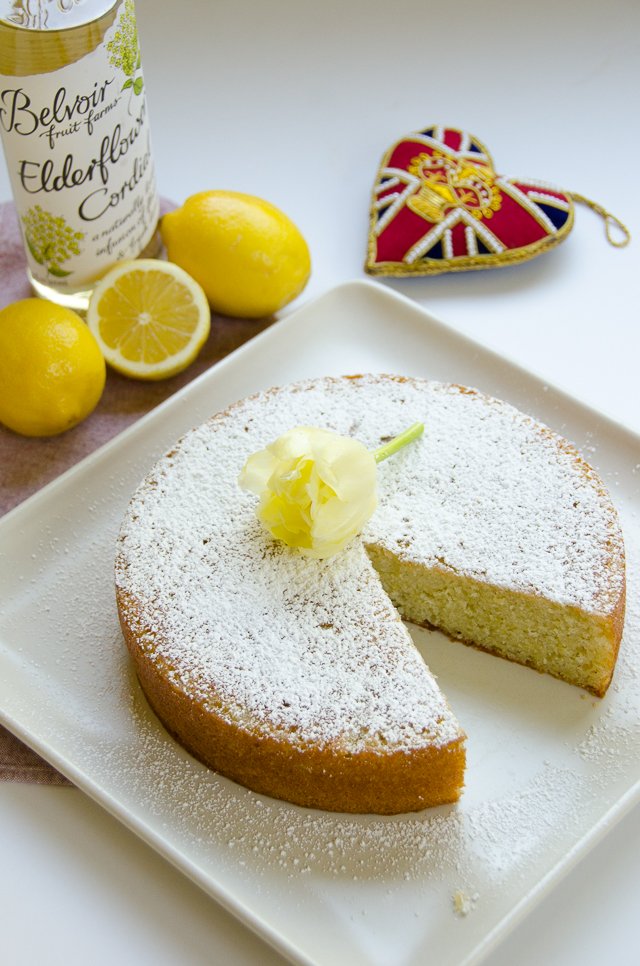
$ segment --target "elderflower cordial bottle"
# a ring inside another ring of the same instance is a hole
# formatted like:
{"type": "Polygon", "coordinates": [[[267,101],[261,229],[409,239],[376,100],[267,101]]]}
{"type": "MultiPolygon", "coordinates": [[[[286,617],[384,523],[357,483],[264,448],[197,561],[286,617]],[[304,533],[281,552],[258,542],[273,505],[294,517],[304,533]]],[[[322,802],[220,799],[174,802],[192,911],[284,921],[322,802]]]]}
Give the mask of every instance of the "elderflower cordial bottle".
{"type": "Polygon", "coordinates": [[[118,261],[157,254],[159,205],[155,182],[146,102],[133,0],[0,0],[0,131],[25,247],[30,280],[37,295],[80,311],[87,306],[94,283],[118,261]]]}

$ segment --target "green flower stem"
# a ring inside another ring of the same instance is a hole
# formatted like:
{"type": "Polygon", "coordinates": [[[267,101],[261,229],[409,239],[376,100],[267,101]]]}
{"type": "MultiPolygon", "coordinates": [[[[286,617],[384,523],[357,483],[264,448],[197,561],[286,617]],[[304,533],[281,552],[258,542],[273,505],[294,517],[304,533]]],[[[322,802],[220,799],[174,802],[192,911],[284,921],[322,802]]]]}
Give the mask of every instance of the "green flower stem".
{"type": "Polygon", "coordinates": [[[424,431],[424,423],[416,422],[403,432],[372,452],[376,462],[379,463],[397,452],[405,446],[419,437],[424,431]]]}

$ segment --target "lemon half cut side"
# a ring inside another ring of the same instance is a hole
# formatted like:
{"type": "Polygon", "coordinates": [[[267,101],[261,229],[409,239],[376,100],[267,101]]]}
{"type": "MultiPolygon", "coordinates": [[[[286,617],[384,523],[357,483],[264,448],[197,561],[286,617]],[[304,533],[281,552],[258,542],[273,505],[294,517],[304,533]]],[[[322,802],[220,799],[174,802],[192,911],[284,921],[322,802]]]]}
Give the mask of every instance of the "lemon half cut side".
{"type": "Polygon", "coordinates": [[[99,345],[107,362],[116,370],[130,377],[146,380],[164,379],[181,372],[195,359],[210,331],[210,310],[204,291],[184,270],[174,264],[152,259],[142,259],[120,263],[105,275],[95,288],[87,312],[87,323],[99,345]]]}

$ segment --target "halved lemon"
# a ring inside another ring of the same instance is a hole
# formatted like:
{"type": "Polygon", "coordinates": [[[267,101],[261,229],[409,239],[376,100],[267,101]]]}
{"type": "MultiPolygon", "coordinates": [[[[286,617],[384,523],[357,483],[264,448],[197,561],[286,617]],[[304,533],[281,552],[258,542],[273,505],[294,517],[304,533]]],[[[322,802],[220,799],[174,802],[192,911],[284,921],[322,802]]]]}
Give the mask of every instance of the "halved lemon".
{"type": "Polygon", "coordinates": [[[107,362],[116,370],[130,377],[146,380],[156,380],[170,377],[184,370],[196,357],[210,331],[210,309],[204,291],[184,270],[172,263],[151,259],[140,259],[135,261],[120,263],[105,275],[95,288],[87,312],[87,323],[99,345],[107,362]]]}

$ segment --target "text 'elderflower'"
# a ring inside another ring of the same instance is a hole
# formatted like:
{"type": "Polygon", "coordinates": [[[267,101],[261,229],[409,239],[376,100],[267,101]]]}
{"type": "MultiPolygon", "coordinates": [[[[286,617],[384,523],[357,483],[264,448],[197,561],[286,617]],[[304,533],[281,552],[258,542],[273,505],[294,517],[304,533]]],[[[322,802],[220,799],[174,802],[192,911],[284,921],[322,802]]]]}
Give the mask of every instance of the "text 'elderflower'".
{"type": "Polygon", "coordinates": [[[419,436],[425,427],[417,423],[371,454],[361,442],[319,428],[299,427],[288,431],[266,447],[249,458],[238,479],[240,487],[261,497],[255,512],[258,518],[272,535],[307,556],[321,559],[329,557],[340,551],[358,534],[377,506],[376,483],[376,464],[419,436]]]}

